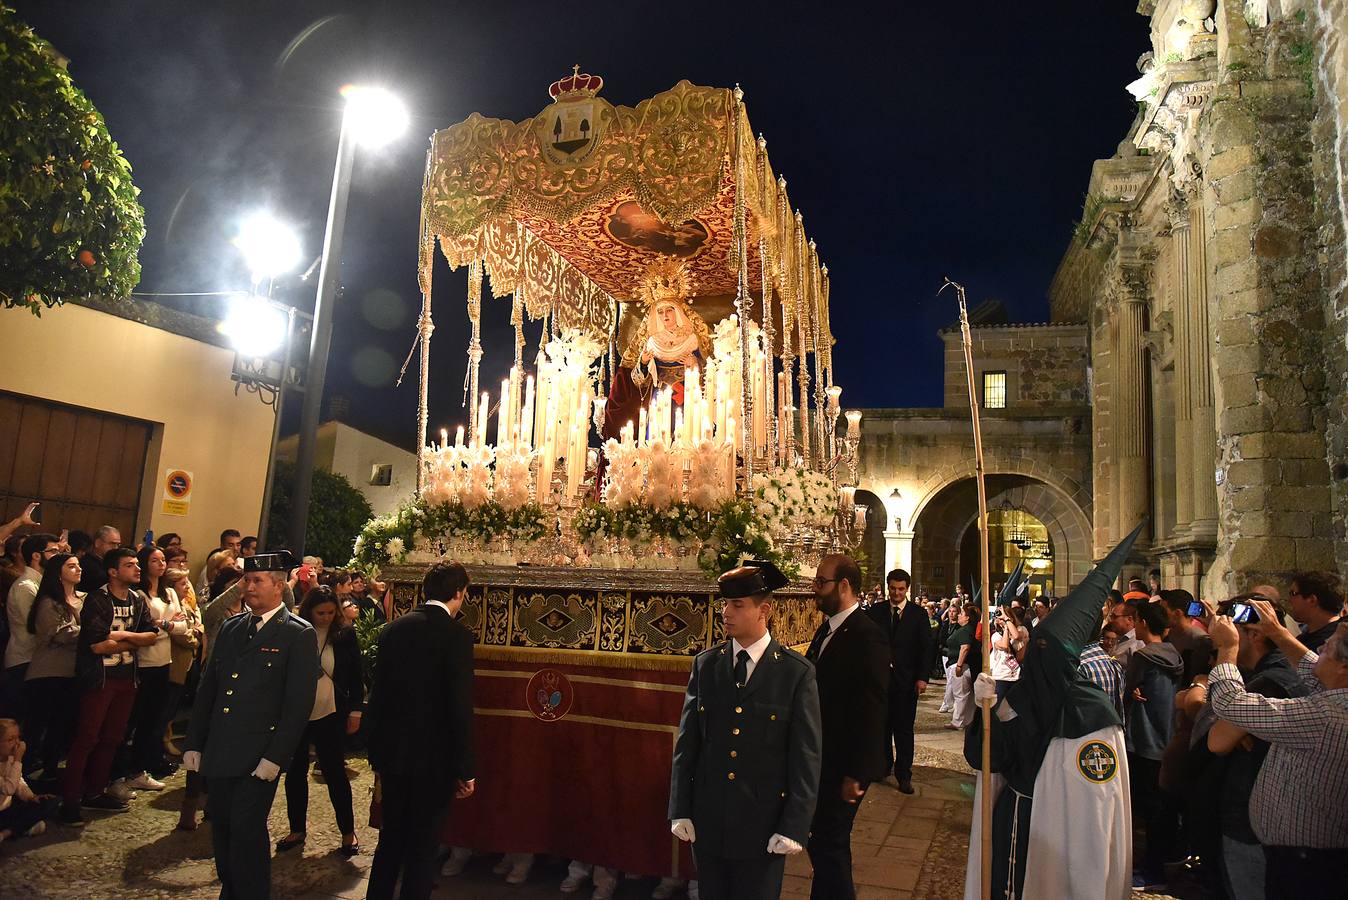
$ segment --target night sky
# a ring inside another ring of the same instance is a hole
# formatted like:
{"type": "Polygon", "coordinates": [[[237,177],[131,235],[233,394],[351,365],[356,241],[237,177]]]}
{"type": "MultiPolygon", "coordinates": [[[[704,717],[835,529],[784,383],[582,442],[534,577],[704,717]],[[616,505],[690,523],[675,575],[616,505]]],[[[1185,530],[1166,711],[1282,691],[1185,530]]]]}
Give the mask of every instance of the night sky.
{"type": "MultiPolygon", "coordinates": [[[[399,389],[392,382],[412,342],[419,299],[415,277],[419,199],[428,136],[475,112],[519,122],[548,106],[547,86],[575,65],[605,78],[604,99],[629,107],[685,78],[698,85],[743,86],[748,111],[830,271],[836,370],[845,406],[904,407],[941,404],[941,345],[935,332],[955,320],[953,298],[933,296],[946,273],[968,285],[971,302],[1003,299],[1014,321],[1046,321],[1048,285],[1078,216],[1093,159],[1111,156],[1133,117],[1134,105],[1123,89],[1148,43],[1147,21],[1130,2],[855,4],[448,2],[81,2],[18,0],[18,14],[70,59],[70,74],[98,108],[133,166],[148,221],[140,292],[208,292],[248,288],[249,276],[230,240],[242,216],[261,207],[300,227],[307,265],[320,249],[337,141],[340,85],[363,80],[400,93],[414,117],[408,134],[388,148],[359,155],[353,185],[327,395],[349,402],[348,422],[412,448],[415,427],[416,367],[399,389]]],[[[464,269],[451,274],[441,258],[436,269],[431,426],[460,422],[467,328],[464,269]]],[[[508,301],[484,299],[484,385],[496,384],[512,358],[508,301]]],[[[316,282],[290,277],[276,289],[279,298],[311,310],[316,282]]],[[[162,299],[163,303],[219,317],[219,298],[162,299]]],[[[532,348],[539,326],[527,328],[532,348]]]]}

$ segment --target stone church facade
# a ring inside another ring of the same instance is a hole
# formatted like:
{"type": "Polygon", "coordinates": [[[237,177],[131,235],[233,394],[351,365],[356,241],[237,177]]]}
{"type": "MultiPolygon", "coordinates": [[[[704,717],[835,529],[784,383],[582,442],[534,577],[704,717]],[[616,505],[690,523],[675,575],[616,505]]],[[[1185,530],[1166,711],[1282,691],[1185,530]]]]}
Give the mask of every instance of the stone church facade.
{"type": "Polygon", "coordinates": [[[1092,378],[1093,542],[1097,557],[1141,520],[1147,523],[1136,561],[1161,568],[1164,582],[1216,596],[1299,569],[1348,569],[1345,511],[1348,507],[1348,298],[1345,294],[1345,167],[1348,163],[1348,1],[1212,3],[1207,0],[1143,0],[1138,10],[1151,17],[1152,48],[1139,60],[1140,78],[1129,86],[1140,110],[1116,156],[1094,163],[1081,220],[1050,288],[1052,321],[1088,322],[1092,378]]]}
{"type": "MultiPolygon", "coordinates": [[[[1306,568],[1348,572],[1348,264],[1348,0],[1141,0],[1138,12],[1150,18],[1152,45],[1139,60],[1139,79],[1126,86],[1138,102],[1138,113],[1114,157],[1093,163],[1082,216],[1049,289],[1051,322],[1043,325],[985,325],[974,330],[978,388],[987,373],[1000,373],[1005,407],[983,410],[990,510],[1006,503],[1036,516],[1047,528],[1059,596],[1137,522],[1146,522],[1131,568],[1161,568],[1164,583],[1214,597],[1306,568]]],[[[936,410],[867,410],[863,425],[860,499],[873,509],[866,556],[912,570],[915,582],[933,592],[947,592],[974,570],[961,547],[976,514],[967,391],[958,331],[946,331],[946,405],[936,410]]]]}

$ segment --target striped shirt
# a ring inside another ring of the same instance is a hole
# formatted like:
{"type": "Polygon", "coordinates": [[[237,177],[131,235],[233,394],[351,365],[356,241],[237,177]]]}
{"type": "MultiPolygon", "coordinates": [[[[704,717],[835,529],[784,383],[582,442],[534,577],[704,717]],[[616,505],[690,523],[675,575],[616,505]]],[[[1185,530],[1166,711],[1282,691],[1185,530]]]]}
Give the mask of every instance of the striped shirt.
{"type": "Polygon", "coordinates": [[[1123,693],[1124,681],[1124,671],[1120,662],[1108,655],[1098,641],[1084,646],[1080,656],[1079,672],[1108,695],[1121,719],[1124,715],[1123,693]]]}
{"type": "Polygon", "coordinates": [[[1245,692],[1241,674],[1235,664],[1225,663],[1211,669],[1209,691],[1214,711],[1220,717],[1271,744],[1250,796],[1250,822],[1263,845],[1314,848],[1348,848],[1348,689],[1326,690],[1312,672],[1318,655],[1307,652],[1296,668],[1310,695],[1293,699],[1270,698],[1245,692]]]}

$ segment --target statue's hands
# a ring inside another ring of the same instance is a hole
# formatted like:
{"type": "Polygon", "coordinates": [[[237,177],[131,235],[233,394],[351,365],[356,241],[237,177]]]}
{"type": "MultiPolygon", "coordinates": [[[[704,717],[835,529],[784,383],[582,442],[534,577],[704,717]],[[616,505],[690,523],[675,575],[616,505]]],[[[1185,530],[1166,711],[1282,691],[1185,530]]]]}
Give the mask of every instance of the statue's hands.
{"type": "Polygon", "coordinates": [[[647,349],[642,352],[640,358],[640,362],[643,366],[652,360],[654,355],[652,351],[647,349]]]}

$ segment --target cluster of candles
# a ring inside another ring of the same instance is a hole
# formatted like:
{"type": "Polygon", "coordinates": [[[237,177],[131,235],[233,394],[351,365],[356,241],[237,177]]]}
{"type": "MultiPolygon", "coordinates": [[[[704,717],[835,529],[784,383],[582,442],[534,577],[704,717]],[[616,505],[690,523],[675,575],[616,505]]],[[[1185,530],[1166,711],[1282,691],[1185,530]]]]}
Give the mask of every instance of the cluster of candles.
{"type": "Polygon", "coordinates": [[[855,500],[856,486],[844,486],[839,489],[842,515],[846,516],[850,511],[854,528],[859,531],[864,531],[866,526],[868,507],[864,505],[856,505],[855,500]]]}

